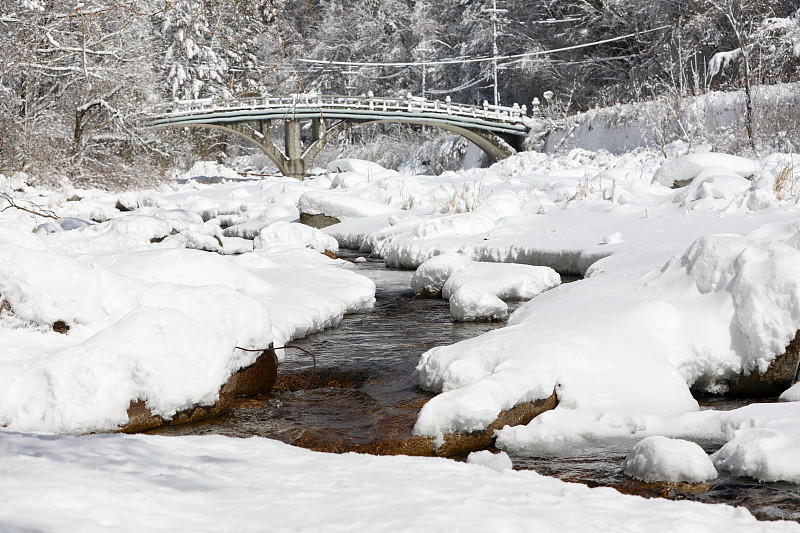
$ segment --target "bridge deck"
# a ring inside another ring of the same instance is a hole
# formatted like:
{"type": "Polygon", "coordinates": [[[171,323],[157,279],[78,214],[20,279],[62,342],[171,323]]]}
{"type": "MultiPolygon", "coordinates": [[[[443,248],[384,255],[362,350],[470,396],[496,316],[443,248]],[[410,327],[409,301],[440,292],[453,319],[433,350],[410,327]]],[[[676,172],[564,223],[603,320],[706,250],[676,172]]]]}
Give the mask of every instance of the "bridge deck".
{"type": "Polygon", "coordinates": [[[529,129],[525,123],[526,109],[515,104],[511,107],[489,105],[477,106],[411,97],[399,98],[304,95],[281,97],[247,98],[228,100],[205,99],[173,102],[156,108],[156,116],[148,123],[152,127],[176,126],[193,124],[235,122],[254,120],[289,120],[314,118],[353,119],[363,121],[398,121],[437,124],[437,123],[514,135],[525,135],[529,129]]]}

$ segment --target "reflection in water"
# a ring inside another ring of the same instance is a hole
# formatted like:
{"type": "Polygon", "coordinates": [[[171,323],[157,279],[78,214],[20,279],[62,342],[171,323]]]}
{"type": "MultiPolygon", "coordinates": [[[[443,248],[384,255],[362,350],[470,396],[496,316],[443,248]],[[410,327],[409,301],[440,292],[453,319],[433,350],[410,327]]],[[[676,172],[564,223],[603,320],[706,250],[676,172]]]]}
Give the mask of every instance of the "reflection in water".
{"type": "MultiPolygon", "coordinates": [[[[382,262],[371,259],[360,264],[359,271],[375,279],[378,285],[377,304],[375,310],[346,317],[340,326],[293,342],[317,355],[317,371],[312,375],[310,358],[298,351],[288,351],[273,393],[239,401],[225,417],[193,425],[161,428],[150,433],[174,435],[222,434],[237,437],[261,436],[320,451],[374,451],[379,446],[408,439],[419,410],[433,395],[413,387],[411,376],[421,354],[433,346],[451,344],[499,327],[501,323],[454,323],[444,300],[415,298],[409,289],[411,272],[386,270],[382,262]]],[[[786,483],[758,483],[752,480],[721,475],[719,479],[704,485],[645,483],[627,478],[622,474],[621,465],[634,443],[629,442],[618,445],[598,445],[581,454],[562,457],[512,455],[515,469],[532,469],[541,474],[593,486],[609,486],[630,494],[746,506],[757,518],[800,520],[800,487],[786,483]]],[[[700,405],[716,409],[730,409],[745,405],[748,401],[705,398],[700,405]]],[[[717,445],[705,445],[707,453],[715,452],[717,445]]],[[[520,304],[511,304],[511,311],[520,304]]],[[[359,254],[349,253],[351,259],[359,254]]]]}

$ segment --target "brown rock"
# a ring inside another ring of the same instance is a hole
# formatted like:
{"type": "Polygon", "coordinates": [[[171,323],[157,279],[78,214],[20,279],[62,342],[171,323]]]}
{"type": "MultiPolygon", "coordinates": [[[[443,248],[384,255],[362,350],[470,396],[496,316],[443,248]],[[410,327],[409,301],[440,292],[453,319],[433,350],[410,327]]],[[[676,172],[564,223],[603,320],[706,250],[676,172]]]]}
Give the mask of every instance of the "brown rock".
{"type": "Polygon", "coordinates": [[[772,397],[779,395],[797,381],[800,368],[800,330],[787,347],[785,353],[777,357],[770,365],[764,375],[754,371],[747,375],[741,375],[728,382],[729,390],[727,396],[747,398],[772,397]]]}
{"type": "Polygon", "coordinates": [[[506,426],[524,425],[540,414],[557,407],[558,401],[555,390],[550,397],[532,402],[525,402],[517,405],[510,410],[501,412],[495,421],[485,430],[468,433],[456,433],[445,435],[443,444],[437,448],[432,438],[424,437],[415,437],[399,440],[384,441],[366,444],[358,447],[355,451],[379,455],[402,455],[425,456],[454,457],[473,451],[486,449],[493,445],[495,439],[494,432],[506,426]]]}
{"type": "Polygon", "coordinates": [[[246,397],[268,392],[272,389],[276,381],[278,365],[278,359],[274,350],[271,346],[268,350],[263,351],[253,364],[236,372],[221,390],[220,395],[228,395],[234,398],[246,397]]]}
{"type": "Polygon", "coordinates": [[[263,351],[253,364],[234,373],[220,389],[219,400],[212,406],[199,406],[176,413],[171,420],[166,420],[150,411],[143,400],[139,399],[131,402],[127,411],[129,422],[121,427],[120,431],[126,433],[135,433],[167,425],[179,425],[192,423],[218,416],[230,408],[234,398],[254,395],[267,392],[271,389],[275,382],[277,374],[278,361],[275,350],[271,347],[263,351]]]}
{"type": "MultiPolygon", "coordinates": [[[[710,487],[709,483],[699,483],[695,484],[682,482],[645,482],[627,478],[610,485],[623,494],[640,496],[648,498],[684,499],[691,496],[703,494],[709,491],[710,487]]],[[[587,480],[580,480],[563,479],[564,481],[585,482],[587,480]]]]}
{"type": "Polygon", "coordinates": [[[320,214],[316,215],[312,215],[300,212],[300,223],[307,225],[314,228],[321,229],[341,222],[339,219],[320,214]]]}
{"type": "Polygon", "coordinates": [[[127,424],[121,428],[121,431],[127,433],[134,433],[143,431],[164,425],[164,420],[159,416],[152,414],[145,404],[143,400],[139,399],[135,401],[131,401],[127,412],[129,420],[127,424]]]}
{"type": "Polygon", "coordinates": [[[54,323],[52,327],[53,331],[61,334],[65,334],[69,332],[70,328],[71,327],[64,322],[65,321],[59,320],[54,323]]]}

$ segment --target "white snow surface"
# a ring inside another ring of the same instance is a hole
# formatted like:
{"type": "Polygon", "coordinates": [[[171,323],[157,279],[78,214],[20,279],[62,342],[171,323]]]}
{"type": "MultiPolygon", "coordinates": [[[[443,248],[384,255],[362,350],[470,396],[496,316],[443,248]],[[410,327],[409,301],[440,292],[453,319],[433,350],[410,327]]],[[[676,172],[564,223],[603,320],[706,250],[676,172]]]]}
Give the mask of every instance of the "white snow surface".
{"type": "MultiPolygon", "coordinates": [[[[260,439],[39,436],[24,432],[81,433],[113,429],[124,422],[128,402],[140,397],[164,417],[196,403],[211,403],[230,373],[252,362],[251,355],[236,349],[286,341],[338,323],[345,313],[368,309],[374,302],[375,283],[311,249],[309,239],[292,237],[260,248],[243,243],[269,228],[286,237],[298,215],[298,202],[305,194],[371,201],[382,213],[364,213],[322,231],[342,244],[383,257],[389,266],[415,268],[414,291],[439,294],[448,279],[475,264],[510,263],[550,268],[584,278],[546,290],[519,308],[504,327],[478,337],[422,353],[413,380],[438,394],[422,408],[413,432],[436,438],[448,432],[485,429],[503,410],[556,393],[560,405],[525,425],[498,430],[496,446],[508,452],[566,455],[606,441],[635,443],[650,435],[716,443],[715,468],[738,475],[800,483],[800,401],[756,404],[726,412],[700,409],[689,388],[723,393],[727,380],[741,373],[763,372],[800,329],[800,206],[791,191],[775,191],[776,177],[790,154],[775,154],[753,160],[725,154],[692,154],[671,163],[655,152],[639,150],[619,155],[576,149],[564,154],[523,153],[487,168],[435,176],[406,176],[352,160],[302,182],[290,179],[242,180],[226,172],[224,184],[193,179],[156,190],[128,192],[124,198],[101,191],[48,191],[0,175],[0,189],[53,209],[60,217],[103,222],[61,231],[32,233],[44,220],[11,208],[0,213],[0,294],[7,304],[0,313],[0,411],[2,467],[5,490],[0,529],[55,528],[54,523],[116,524],[117,516],[145,519],[132,495],[160,490],[154,513],[195,523],[197,509],[220,508],[220,520],[199,520],[197,530],[240,524],[247,531],[264,512],[299,530],[319,529],[312,519],[327,514],[329,523],[350,530],[358,519],[376,530],[469,529],[476,523],[523,530],[535,523],[548,530],[640,530],[685,523],[700,530],[798,529],[796,524],[756,523],[745,510],[625,497],[609,490],[590,490],[526,473],[504,472],[435,460],[316,455],[260,439]],[[349,501],[368,501],[354,514],[324,487],[344,480],[352,487],[349,501]],[[54,513],[21,512],[49,495],[61,502],[54,513]],[[83,495],[101,503],[91,514],[69,500],[83,495]],[[674,191],[665,185],[691,178],[690,186],[674,191]],[[51,329],[60,320],[71,327],[66,335],[51,329]],[[136,210],[119,212],[117,201],[136,210]]],[[[783,399],[797,399],[794,388],[783,399]]]]}
{"type": "Polygon", "coordinates": [[[788,522],[758,522],[746,510],[734,507],[622,495],[611,488],[588,488],[529,472],[499,471],[477,464],[465,464],[438,458],[383,457],[355,454],[334,455],[312,452],[261,438],[178,437],[103,435],[76,437],[23,434],[0,430],[0,498],[0,529],[7,531],[210,531],[369,531],[373,532],[526,531],[570,532],[575,531],[717,531],[729,533],[800,531],[800,524],[788,522]]]}
{"type": "Polygon", "coordinates": [[[636,444],[622,465],[625,474],[633,478],[648,482],[676,482],[699,483],[706,482],[717,478],[718,474],[710,458],[698,444],[683,440],[651,435],[636,444]]]}

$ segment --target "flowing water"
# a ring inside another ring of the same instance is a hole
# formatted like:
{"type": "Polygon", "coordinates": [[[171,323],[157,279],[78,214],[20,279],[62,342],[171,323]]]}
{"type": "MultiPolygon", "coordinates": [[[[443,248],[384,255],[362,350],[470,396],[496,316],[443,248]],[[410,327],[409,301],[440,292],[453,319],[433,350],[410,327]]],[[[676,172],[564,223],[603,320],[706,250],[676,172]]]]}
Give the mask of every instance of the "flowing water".
{"type": "MultiPolygon", "coordinates": [[[[347,316],[338,327],[314,334],[291,343],[317,354],[315,371],[310,356],[296,350],[287,350],[286,360],[281,364],[276,388],[269,394],[237,401],[231,411],[224,417],[192,425],[161,428],[150,433],[173,435],[221,434],[235,437],[264,436],[314,450],[336,452],[352,451],[391,453],[392,445],[408,439],[418,411],[433,395],[414,386],[411,377],[420,355],[432,347],[454,343],[499,327],[503,323],[453,323],[446,300],[415,298],[409,287],[411,272],[386,269],[383,262],[369,258],[366,262],[358,263],[360,272],[373,278],[378,286],[375,310],[347,316]]],[[[753,480],[722,475],[719,479],[703,485],[644,483],[629,479],[622,474],[621,465],[634,443],[599,445],[581,453],[561,457],[512,455],[515,469],[531,469],[541,474],[594,486],[611,486],[624,493],[745,506],[759,518],[800,520],[800,486],[786,483],[759,483],[753,480]]],[[[717,410],[741,407],[742,401],[710,400],[704,402],[717,410]]],[[[719,447],[712,443],[701,443],[709,454],[719,447]]],[[[344,251],[342,257],[353,260],[361,254],[344,251]]],[[[510,304],[511,311],[520,304],[510,304]]]]}

